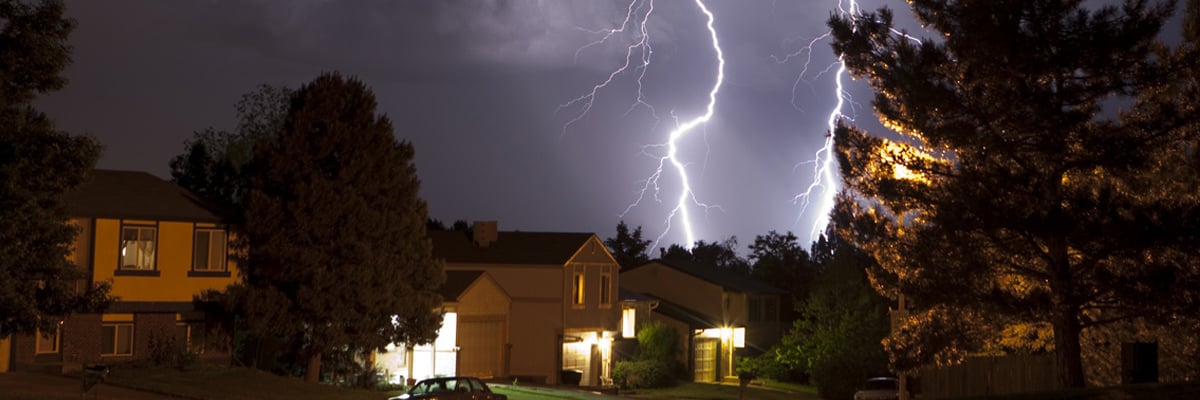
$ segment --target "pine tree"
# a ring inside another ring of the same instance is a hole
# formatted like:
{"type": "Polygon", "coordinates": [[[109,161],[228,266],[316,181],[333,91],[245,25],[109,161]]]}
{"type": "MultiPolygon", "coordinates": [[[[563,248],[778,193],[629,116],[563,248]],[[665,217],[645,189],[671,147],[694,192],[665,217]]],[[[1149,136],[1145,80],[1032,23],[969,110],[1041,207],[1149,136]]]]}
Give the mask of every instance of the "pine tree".
{"type": "Polygon", "coordinates": [[[257,144],[251,166],[245,226],[248,244],[248,262],[243,271],[249,291],[249,318],[261,319],[256,326],[270,334],[287,334],[302,341],[308,366],[306,380],[318,381],[322,356],[344,349],[374,349],[389,343],[424,343],[433,339],[441,318],[434,310],[441,300],[437,292],[445,279],[441,262],[432,257],[432,244],[426,233],[427,206],[419,197],[419,182],[413,162],[414,148],[410,143],[395,140],[389,119],[375,114],[376,102],[370,90],[360,80],[325,73],[295,93],[280,137],[257,144]]]}
{"type": "Polygon", "coordinates": [[[621,268],[631,268],[645,263],[649,261],[649,257],[646,252],[653,241],[642,239],[642,228],[639,226],[631,232],[624,221],[620,221],[616,229],[616,237],[604,240],[605,244],[621,268]]]}
{"type": "Polygon", "coordinates": [[[985,1],[917,0],[910,2],[919,21],[943,37],[916,41],[895,31],[890,9],[855,17],[832,17],[834,49],[854,75],[867,78],[876,91],[874,109],[884,124],[905,136],[899,140],[885,139],[842,125],[835,131],[836,147],[846,189],[838,204],[842,234],[873,255],[880,267],[871,275],[879,290],[892,297],[902,293],[917,306],[910,323],[887,340],[896,367],[902,370],[933,361],[954,361],[995,335],[1000,323],[1044,323],[1051,326],[1063,384],[1078,387],[1086,382],[1080,356],[1080,334],[1084,329],[1130,318],[1194,315],[1198,260],[1193,249],[1200,237],[1200,187],[1196,173],[1183,171],[1196,155],[1196,116],[1191,99],[1178,96],[1181,85],[1194,78],[1195,61],[1156,42],[1156,35],[1173,10],[1170,4],[1150,5],[1143,1],[1126,1],[1122,7],[1085,8],[1081,0],[1036,1],[1012,0],[985,1]]]}
{"type": "Polygon", "coordinates": [[[66,42],[75,22],[64,16],[64,5],[57,1],[45,1],[35,4],[13,0],[0,0],[0,338],[15,333],[32,333],[38,329],[53,332],[53,324],[70,313],[93,311],[103,307],[109,301],[106,284],[76,292],[76,280],[88,280],[86,274],[66,259],[77,230],[67,222],[69,218],[62,196],[82,184],[100,155],[100,146],[89,138],[74,136],[56,130],[52,120],[31,106],[37,95],[60,89],[66,82],[60,74],[70,60],[70,50],[66,42]]]}

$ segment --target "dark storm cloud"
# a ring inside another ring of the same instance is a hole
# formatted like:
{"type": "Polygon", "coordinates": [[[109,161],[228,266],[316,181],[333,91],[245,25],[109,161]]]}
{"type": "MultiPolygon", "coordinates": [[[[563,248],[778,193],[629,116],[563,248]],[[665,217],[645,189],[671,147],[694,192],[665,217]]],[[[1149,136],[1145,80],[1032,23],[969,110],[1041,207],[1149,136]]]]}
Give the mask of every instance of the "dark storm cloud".
{"type": "MultiPolygon", "coordinates": [[[[446,220],[498,219],[502,229],[588,231],[610,237],[622,211],[634,200],[656,164],[663,149],[643,146],[664,142],[677,117],[686,120],[702,113],[717,65],[702,15],[692,1],[658,1],[650,25],[654,63],[646,72],[642,93],[662,118],[656,122],[646,108],[630,108],[637,98],[634,74],[625,74],[597,95],[592,113],[564,131],[563,126],[579,109],[556,111],[559,105],[588,91],[620,64],[633,37],[628,35],[577,52],[623,20],[629,3],[620,1],[482,0],[391,1],[387,0],[231,0],[187,1],[70,1],[67,12],[80,22],[72,38],[75,63],[66,70],[70,85],[38,103],[67,131],[95,135],[106,147],[100,167],[141,170],[166,177],[169,159],[180,152],[193,131],[208,127],[233,128],[233,102],[261,83],[297,87],[323,71],[336,70],[357,76],[374,89],[381,111],[393,120],[397,137],[414,142],[423,194],[434,217],[446,220]]],[[[797,51],[827,31],[825,24],[837,0],[772,1],[709,0],[727,62],[726,80],[712,121],[687,135],[680,145],[699,200],[721,208],[692,210],[698,236],[712,242],[736,234],[744,245],[767,230],[794,231],[805,241],[812,219],[790,201],[809,182],[811,157],[824,138],[829,110],[834,103],[832,72],[821,73],[834,62],[827,40],[815,42],[808,71],[794,95],[792,88],[807,56],[779,64],[773,58],[797,51]]],[[[660,203],[648,196],[624,218],[653,237],[662,231],[679,183],[669,170],[661,181],[660,203]]],[[[848,82],[850,93],[864,102],[872,96],[863,82],[848,82]]],[[[859,103],[855,122],[872,129],[869,106],[859,103]]],[[[890,1],[900,19],[908,16],[904,2],[890,1]]],[[[682,242],[677,220],[666,242],[682,242]]],[[[883,0],[859,3],[871,11],[883,0]]]]}

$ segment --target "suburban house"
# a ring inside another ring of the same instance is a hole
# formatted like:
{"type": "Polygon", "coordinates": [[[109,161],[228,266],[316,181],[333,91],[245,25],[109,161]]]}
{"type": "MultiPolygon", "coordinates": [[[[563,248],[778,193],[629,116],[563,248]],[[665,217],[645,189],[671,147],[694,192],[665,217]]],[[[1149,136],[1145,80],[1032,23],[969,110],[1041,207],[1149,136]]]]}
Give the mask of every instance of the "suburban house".
{"type": "Polygon", "coordinates": [[[563,383],[595,386],[611,383],[611,345],[618,332],[620,313],[617,297],[619,266],[597,236],[590,233],[500,232],[495,221],[475,223],[470,231],[430,231],[435,257],[444,260],[448,281],[443,289],[445,318],[438,340],[422,354],[419,346],[412,351],[414,372],[408,376],[419,380],[437,374],[478,375],[484,377],[515,379],[553,384],[563,383]],[[421,370],[421,357],[437,364],[434,369],[421,370]]]}
{"type": "Polygon", "coordinates": [[[622,307],[624,313],[632,314],[632,330],[651,321],[673,327],[681,336],[681,350],[694,380],[700,382],[736,381],[736,358],[740,356],[757,355],[779,341],[784,329],[780,321],[780,308],[786,292],[751,277],[685,261],[665,260],[655,260],[621,271],[622,307]]]}
{"type": "Polygon", "coordinates": [[[374,354],[374,364],[383,375],[385,380],[392,383],[406,383],[409,378],[422,379],[438,376],[469,375],[483,378],[506,377],[508,361],[506,330],[512,300],[490,275],[480,270],[446,271],[447,279],[440,291],[444,304],[437,310],[443,314],[443,322],[434,343],[407,348],[390,345],[374,354]]]}
{"type": "Polygon", "coordinates": [[[146,172],[94,170],[89,181],[65,197],[72,223],[79,229],[68,258],[87,272],[90,283],[111,281],[111,294],[119,299],[101,314],[75,314],[60,322],[57,331],[15,336],[0,343],[0,358],[13,361],[8,367],[15,370],[79,370],[84,364],[117,362],[148,357],[155,343],[171,342],[200,354],[201,358],[227,358],[230,354],[206,347],[203,313],[196,310],[192,297],[208,289],[223,289],[237,279],[237,269],[228,249],[229,234],[218,215],[204,206],[190,192],[146,172]]]}

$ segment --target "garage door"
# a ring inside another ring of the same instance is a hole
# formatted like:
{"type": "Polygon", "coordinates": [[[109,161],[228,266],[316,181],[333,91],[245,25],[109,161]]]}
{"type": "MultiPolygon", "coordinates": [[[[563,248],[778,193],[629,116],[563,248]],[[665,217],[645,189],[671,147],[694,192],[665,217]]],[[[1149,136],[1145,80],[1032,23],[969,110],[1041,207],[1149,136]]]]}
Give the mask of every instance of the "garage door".
{"type": "Polygon", "coordinates": [[[504,351],[505,336],[504,321],[502,317],[492,318],[478,318],[460,317],[458,335],[460,351],[459,356],[459,374],[484,378],[504,376],[504,351]]]}

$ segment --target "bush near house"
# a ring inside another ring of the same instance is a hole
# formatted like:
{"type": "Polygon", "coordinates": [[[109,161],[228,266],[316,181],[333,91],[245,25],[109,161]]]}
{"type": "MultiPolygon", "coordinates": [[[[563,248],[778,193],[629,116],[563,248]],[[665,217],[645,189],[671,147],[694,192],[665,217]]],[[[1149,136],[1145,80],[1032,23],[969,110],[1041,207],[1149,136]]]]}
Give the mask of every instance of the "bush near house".
{"type": "Polygon", "coordinates": [[[633,361],[621,361],[616,363],[613,372],[613,378],[617,385],[624,389],[666,387],[675,385],[682,374],[683,369],[676,357],[679,351],[679,335],[674,329],[668,326],[652,322],[637,332],[638,348],[637,359],[633,361]]]}

